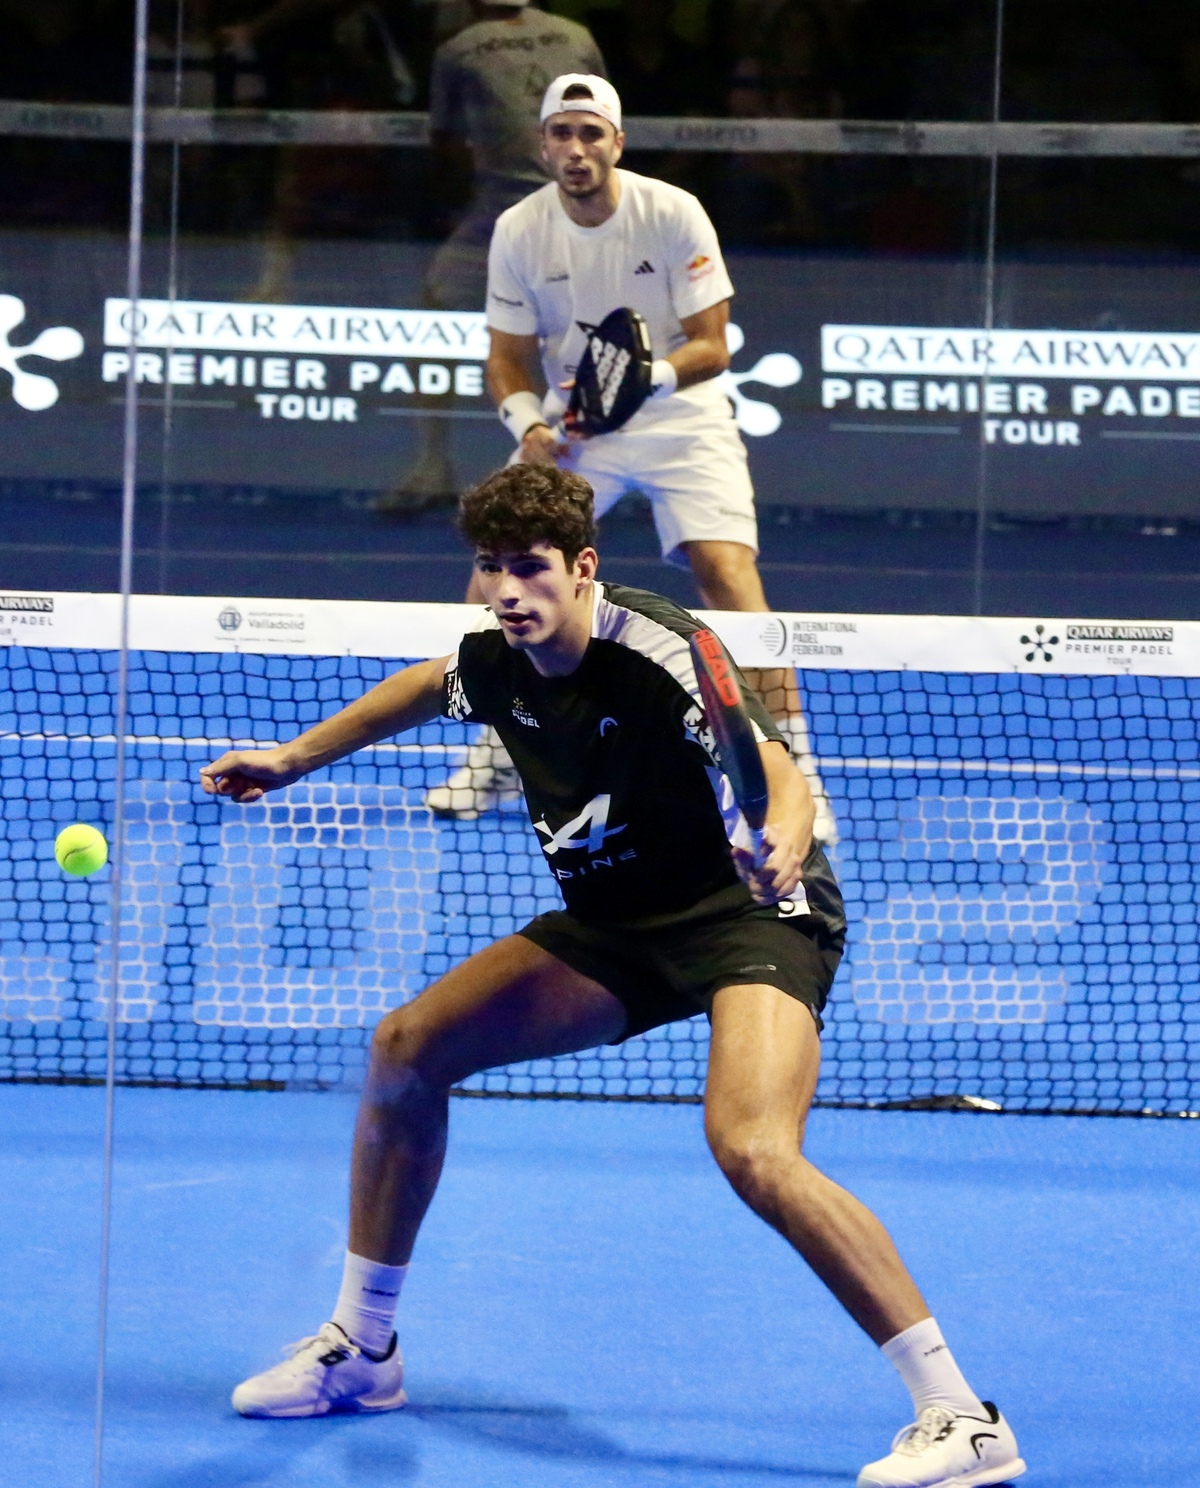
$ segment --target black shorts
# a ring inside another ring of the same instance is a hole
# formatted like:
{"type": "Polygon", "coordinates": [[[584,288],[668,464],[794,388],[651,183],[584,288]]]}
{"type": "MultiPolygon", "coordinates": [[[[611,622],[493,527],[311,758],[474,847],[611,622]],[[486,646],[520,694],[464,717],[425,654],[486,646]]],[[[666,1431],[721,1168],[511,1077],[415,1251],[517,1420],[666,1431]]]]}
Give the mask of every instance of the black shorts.
{"type": "Polygon", "coordinates": [[[563,910],[540,915],[518,932],[575,970],[608,989],[624,1006],[628,1020],[619,1042],[659,1026],[711,1011],[715,992],[729,985],[768,984],[809,1006],[819,1030],[823,1027],[821,1015],[843,951],[844,929],[818,914],[781,916],[774,907],[755,907],[650,929],[585,924],[563,910]]]}

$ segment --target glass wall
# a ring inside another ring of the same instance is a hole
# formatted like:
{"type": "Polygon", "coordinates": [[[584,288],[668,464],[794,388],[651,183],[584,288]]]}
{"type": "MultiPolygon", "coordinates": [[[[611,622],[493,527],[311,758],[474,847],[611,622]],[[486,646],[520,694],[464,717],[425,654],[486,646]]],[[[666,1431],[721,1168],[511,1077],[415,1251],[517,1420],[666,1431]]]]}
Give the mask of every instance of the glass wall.
{"type": "Polygon", "coordinates": [[[105,292],[121,292],[126,273],[129,202],[129,139],[86,140],[12,133],[24,99],[53,100],[64,115],[94,98],[96,78],[108,78],[112,103],[124,98],[130,74],[130,27],[119,6],[93,26],[66,6],[0,6],[0,385],[0,1042],[0,1181],[4,1194],[4,1262],[0,1307],[6,1337],[27,1340],[12,1351],[14,1371],[0,1418],[0,1448],[7,1473],[31,1481],[84,1484],[93,1477],[104,1229],[108,993],[112,978],[111,873],[76,878],[55,862],[55,839],[74,825],[112,837],[118,812],[113,682],[117,671],[121,455],[121,418],[88,370],[97,343],[87,317],[105,292]]]}

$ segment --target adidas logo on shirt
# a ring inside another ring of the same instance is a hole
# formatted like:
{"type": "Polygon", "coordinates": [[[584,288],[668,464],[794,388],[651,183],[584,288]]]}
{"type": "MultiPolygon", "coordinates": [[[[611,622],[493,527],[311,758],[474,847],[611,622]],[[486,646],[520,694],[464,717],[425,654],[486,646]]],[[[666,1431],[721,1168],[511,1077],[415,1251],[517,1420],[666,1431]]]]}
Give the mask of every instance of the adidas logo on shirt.
{"type": "Polygon", "coordinates": [[[655,272],[653,265],[647,260],[643,260],[641,264],[634,270],[635,275],[647,274],[655,272]]]}

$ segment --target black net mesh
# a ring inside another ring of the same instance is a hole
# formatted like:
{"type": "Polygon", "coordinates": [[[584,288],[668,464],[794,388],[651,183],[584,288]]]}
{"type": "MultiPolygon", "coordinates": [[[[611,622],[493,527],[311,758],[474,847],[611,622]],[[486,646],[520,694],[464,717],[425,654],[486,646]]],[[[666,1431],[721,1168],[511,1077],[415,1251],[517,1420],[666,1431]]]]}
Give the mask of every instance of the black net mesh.
{"type": "MultiPolygon", "coordinates": [[[[1183,1111],[1200,1106],[1200,1004],[1194,883],[1200,846],[1199,679],[813,671],[799,674],[819,770],[839,824],[832,854],[846,897],[851,939],[827,1014],[820,1101],[829,1104],[992,1102],[1008,1110],[1183,1111]]],[[[196,788],[196,769],[228,743],[283,740],[352,699],[399,663],[379,660],[134,652],[117,1078],[176,1085],[341,1087],[360,1082],[373,1023],[459,959],[560,902],[517,797],[503,794],[473,821],[435,818],[425,797],[480,756],[479,730],[443,723],[361,754],[254,808],[209,800],[196,788]]],[[[55,833],[75,820],[113,831],[115,654],[109,652],[11,647],[0,653],[0,758],[4,798],[0,871],[0,1079],[83,1080],[103,1078],[109,935],[107,878],[67,879],[52,857],[55,833]]],[[[687,1100],[702,1095],[708,1026],[700,1018],[579,1056],[493,1071],[467,1082],[477,1092],[687,1100]]]]}

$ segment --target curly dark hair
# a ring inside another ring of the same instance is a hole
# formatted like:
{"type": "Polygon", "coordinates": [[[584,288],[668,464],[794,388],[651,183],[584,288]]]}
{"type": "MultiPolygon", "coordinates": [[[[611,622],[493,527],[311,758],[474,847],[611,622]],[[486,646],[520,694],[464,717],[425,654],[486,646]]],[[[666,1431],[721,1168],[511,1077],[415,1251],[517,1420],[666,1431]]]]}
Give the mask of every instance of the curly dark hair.
{"type": "Polygon", "coordinates": [[[473,548],[494,553],[527,551],[532,545],[541,542],[560,549],[569,569],[582,549],[594,544],[593,490],[584,478],[549,465],[514,464],[494,473],[459,499],[458,528],[473,548]]]}

